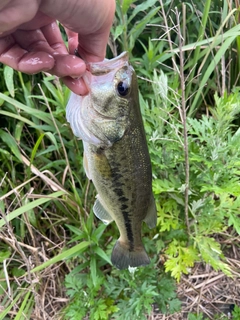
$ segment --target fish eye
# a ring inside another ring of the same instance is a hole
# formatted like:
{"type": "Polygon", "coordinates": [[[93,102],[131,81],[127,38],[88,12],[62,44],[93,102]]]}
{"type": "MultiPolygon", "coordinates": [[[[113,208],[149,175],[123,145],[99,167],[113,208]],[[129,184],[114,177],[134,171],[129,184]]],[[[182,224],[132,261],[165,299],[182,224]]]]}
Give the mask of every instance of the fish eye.
{"type": "Polygon", "coordinates": [[[121,96],[125,96],[129,93],[130,89],[129,91],[130,88],[128,83],[126,82],[120,81],[117,85],[117,90],[119,95],[121,96]]]}

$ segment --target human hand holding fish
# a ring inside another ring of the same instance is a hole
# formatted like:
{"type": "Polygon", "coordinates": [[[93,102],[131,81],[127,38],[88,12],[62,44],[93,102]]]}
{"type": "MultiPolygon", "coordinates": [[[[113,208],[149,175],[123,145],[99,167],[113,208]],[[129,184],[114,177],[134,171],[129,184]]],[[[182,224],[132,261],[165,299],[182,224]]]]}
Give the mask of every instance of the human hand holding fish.
{"type": "Polygon", "coordinates": [[[0,5],[0,62],[10,66],[16,70],[30,74],[32,74],[42,71],[47,71],[62,78],[64,83],[74,92],[82,95],[86,94],[88,90],[80,77],[85,73],[86,66],[84,61],[73,54],[76,47],[81,56],[85,61],[94,62],[103,60],[105,56],[106,47],[113,18],[115,9],[115,0],[101,0],[101,1],[89,0],[1,0],[0,5]],[[57,21],[59,21],[65,28],[68,39],[68,51],[65,45],[57,21]]]}

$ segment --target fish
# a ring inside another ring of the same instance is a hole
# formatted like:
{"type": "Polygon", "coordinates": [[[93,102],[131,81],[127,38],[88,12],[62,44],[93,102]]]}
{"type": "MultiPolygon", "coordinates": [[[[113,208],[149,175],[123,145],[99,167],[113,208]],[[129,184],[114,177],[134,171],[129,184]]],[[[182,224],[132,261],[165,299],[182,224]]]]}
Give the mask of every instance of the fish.
{"type": "Polygon", "coordinates": [[[83,164],[87,176],[93,183],[97,192],[96,200],[93,206],[93,212],[103,223],[108,224],[114,220],[121,234],[112,251],[111,258],[112,264],[120,270],[128,268],[148,265],[150,261],[143,244],[141,232],[143,220],[151,228],[155,228],[157,219],[156,208],[152,190],[152,174],[151,163],[140,109],[138,93],[138,86],[136,74],[129,62],[128,54],[124,52],[113,59],[106,59],[101,62],[87,63],[87,70],[83,78],[89,90],[89,94],[85,96],[78,96],[72,92],[66,110],[66,117],[75,136],[83,140],[84,153],[83,164]]]}

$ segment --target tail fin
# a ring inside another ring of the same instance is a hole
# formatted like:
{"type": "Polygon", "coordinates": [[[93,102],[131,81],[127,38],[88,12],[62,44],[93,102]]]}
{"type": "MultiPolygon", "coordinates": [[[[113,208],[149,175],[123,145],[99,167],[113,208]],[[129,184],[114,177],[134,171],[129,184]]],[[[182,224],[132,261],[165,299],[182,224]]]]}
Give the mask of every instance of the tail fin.
{"type": "Polygon", "coordinates": [[[137,267],[141,266],[148,265],[150,262],[149,258],[143,246],[137,250],[130,251],[128,247],[118,240],[115,245],[112,252],[111,259],[112,262],[114,266],[121,270],[121,269],[125,269],[129,267],[137,267]]]}

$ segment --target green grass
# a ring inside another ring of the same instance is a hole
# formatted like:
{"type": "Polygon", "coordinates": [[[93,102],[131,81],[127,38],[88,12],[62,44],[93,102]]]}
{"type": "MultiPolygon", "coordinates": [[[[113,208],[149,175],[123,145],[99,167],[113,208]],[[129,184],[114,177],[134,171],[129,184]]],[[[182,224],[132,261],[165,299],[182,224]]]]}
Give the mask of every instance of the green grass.
{"type": "MultiPolygon", "coordinates": [[[[87,179],[83,169],[82,143],[74,137],[65,118],[65,109],[70,91],[54,77],[47,74],[30,76],[16,72],[5,66],[0,66],[3,76],[0,80],[0,213],[0,319],[24,319],[50,317],[58,319],[82,319],[87,316],[91,319],[145,319],[152,313],[152,304],[156,304],[162,313],[169,314],[179,311],[181,306],[176,294],[176,287],[183,274],[188,274],[195,263],[201,261],[230,277],[239,275],[239,270],[233,270],[228,261],[224,240],[239,249],[240,219],[240,184],[239,180],[240,148],[239,130],[240,96],[240,45],[239,8],[230,7],[227,1],[194,2],[183,4],[176,1],[165,2],[150,0],[143,2],[126,0],[117,2],[116,20],[112,30],[108,56],[127,50],[139,78],[140,101],[153,169],[153,186],[158,212],[158,224],[155,230],[144,229],[144,243],[152,261],[151,265],[133,272],[116,270],[111,264],[109,257],[118,234],[115,224],[106,226],[94,217],[92,209],[96,193],[93,186],[87,179]]],[[[202,314],[190,315],[194,319],[202,319],[202,314]]]]}

